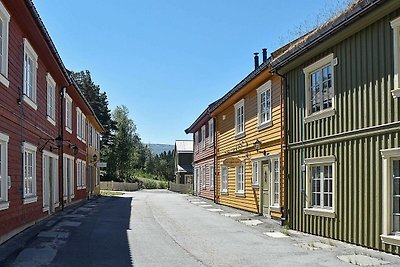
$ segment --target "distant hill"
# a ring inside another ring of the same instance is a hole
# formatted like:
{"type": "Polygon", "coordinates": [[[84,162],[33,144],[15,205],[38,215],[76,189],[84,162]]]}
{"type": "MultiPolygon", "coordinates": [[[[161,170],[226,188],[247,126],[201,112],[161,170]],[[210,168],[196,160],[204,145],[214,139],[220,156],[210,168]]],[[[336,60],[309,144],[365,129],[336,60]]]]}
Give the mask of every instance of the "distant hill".
{"type": "Polygon", "coordinates": [[[165,151],[166,152],[167,152],[174,149],[174,145],[164,144],[148,144],[149,147],[151,151],[154,155],[159,154],[160,154],[165,151]]]}

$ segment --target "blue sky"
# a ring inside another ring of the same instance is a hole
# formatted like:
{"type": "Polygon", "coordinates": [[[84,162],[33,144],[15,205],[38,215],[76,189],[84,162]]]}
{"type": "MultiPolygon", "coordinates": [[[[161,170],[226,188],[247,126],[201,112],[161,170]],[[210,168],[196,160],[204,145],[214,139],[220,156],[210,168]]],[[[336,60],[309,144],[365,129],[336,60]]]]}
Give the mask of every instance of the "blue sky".
{"type": "Polygon", "coordinates": [[[136,125],[143,142],[173,144],[175,139],[192,139],[183,132],[209,104],[223,95],[253,70],[253,52],[266,48],[271,52],[283,45],[283,40],[289,41],[291,35],[299,25],[315,21],[317,14],[321,14],[345,0],[271,0],[267,1],[209,0],[198,1],[178,0],[163,1],[159,0],[121,0],[117,1],[79,0],[33,0],[40,15],[67,68],[75,71],[90,70],[93,80],[107,93],[111,110],[120,105],[126,105],[130,111],[130,115],[136,125]]]}

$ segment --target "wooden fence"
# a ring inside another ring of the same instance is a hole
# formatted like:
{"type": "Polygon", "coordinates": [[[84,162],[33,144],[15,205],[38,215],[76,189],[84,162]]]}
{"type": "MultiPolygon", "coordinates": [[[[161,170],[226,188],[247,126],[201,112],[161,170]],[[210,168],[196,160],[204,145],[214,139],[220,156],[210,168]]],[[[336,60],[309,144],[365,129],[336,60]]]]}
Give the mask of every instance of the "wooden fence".
{"type": "Polygon", "coordinates": [[[179,184],[171,182],[169,182],[169,186],[168,187],[170,191],[186,194],[188,194],[192,192],[192,184],[179,184]]]}
{"type": "Polygon", "coordinates": [[[103,190],[123,191],[137,191],[138,189],[138,184],[137,182],[133,183],[118,182],[110,181],[106,181],[104,182],[100,182],[100,189],[103,190]]]}

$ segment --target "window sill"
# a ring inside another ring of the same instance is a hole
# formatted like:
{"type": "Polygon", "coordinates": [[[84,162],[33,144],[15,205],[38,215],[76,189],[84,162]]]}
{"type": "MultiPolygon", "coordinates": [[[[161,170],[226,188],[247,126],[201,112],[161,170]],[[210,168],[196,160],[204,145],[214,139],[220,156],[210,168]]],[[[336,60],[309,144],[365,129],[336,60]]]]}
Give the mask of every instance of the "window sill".
{"type": "Polygon", "coordinates": [[[258,189],[259,188],[259,184],[252,184],[252,188],[254,189],[258,189]]]}
{"type": "Polygon", "coordinates": [[[305,214],[310,215],[319,216],[324,217],[335,218],[336,216],[335,212],[332,210],[312,208],[305,208],[304,211],[305,214]]]}
{"type": "Polygon", "coordinates": [[[51,117],[47,115],[47,119],[54,127],[56,124],[55,120],[51,118],[51,117]]]}
{"type": "Polygon", "coordinates": [[[397,89],[393,89],[391,92],[393,96],[393,98],[399,98],[400,96],[400,88],[395,88],[397,89]]]}
{"type": "Polygon", "coordinates": [[[281,210],[281,207],[279,206],[270,206],[269,209],[270,207],[270,211],[277,212],[279,212],[280,214],[281,210]]]}
{"type": "Polygon", "coordinates": [[[235,195],[236,197],[240,197],[245,198],[245,193],[243,192],[236,192],[235,195]]]}
{"type": "Polygon", "coordinates": [[[28,197],[23,199],[23,204],[29,204],[37,202],[37,196],[31,196],[33,197],[28,197]]]}
{"type": "Polygon", "coordinates": [[[49,207],[47,206],[48,207],[43,207],[42,211],[44,212],[48,212],[49,211],[49,207]]]}
{"type": "Polygon", "coordinates": [[[0,202],[0,210],[4,210],[9,208],[9,201],[3,201],[5,202],[0,202]]]}
{"type": "Polygon", "coordinates": [[[37,104],[32,101],[28,96],[24,95],[23,97],[23,101],[25,102],[31,107],[35,110],[37,110],[37,104]]]}
{"type": "Polygon", "coordinates": [[[392,235],[380,235],[381,239],[381,240],[383,243],[397,246],[400,246],[400,236],[392,235]]]}
{"type": "Polygon", "coordinates": [[[225,196],[229,195],[227,191],[221,191],[221,195],[227,195],[225,196]]]}
{"type": "Polygon", "coordinates": [[[335,115],[336,112],[335,109],[331,108],[333,109],[329,109],[317,112],[305,117],[304,120],[305,123],[308,123],[325,118],[331,117],[335,115]]]}
{"type": "Polygon", "coordinates": [[[9,80],[6,78],[8,77],[6,77],[2,74],[0,74],[0,82],[5,86],[8,88],[9,86],[9,80]]]}
{"type": "Polygon", "coordinates": [[[272,126],[272,120],[269,121],[262,124],[259,124],[258,127],[258,131],[260,131],[272,126]]]}
{"type": "Polygon", "coordinates": [[[241,132],[243,133],[239,133],[235,135],[235,139],[239,139],[245,137],[245,132],[241,132]]]}
{"type": "Polygon", "coordinates": [[[72,129],[70,129],[70,128],[66,126],[65,129],[65,130],[71,134],[72,134],[72,129]]]}

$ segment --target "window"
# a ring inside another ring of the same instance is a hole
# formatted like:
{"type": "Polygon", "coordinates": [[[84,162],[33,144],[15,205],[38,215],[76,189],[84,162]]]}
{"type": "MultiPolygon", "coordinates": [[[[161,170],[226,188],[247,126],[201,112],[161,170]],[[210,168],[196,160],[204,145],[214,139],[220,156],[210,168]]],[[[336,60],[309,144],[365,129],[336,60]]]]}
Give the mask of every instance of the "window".
{"type": "Polygon", "coordinates": [[[334,106],[334,81],[333,68],[337,63],[337,59],[333,57],[333,53],[303,69],[305,76],[306,104],[305,123],[335,115],[334,106]]]}
{"type": "Polygon", "coordinates": [[[204,124],[201,128],[201,134],[202,144],[202,148],[205,149],[206,145],[206,127],[204,124]]]}
{"type": "Polygon", "coordinates": [[[244,195],[245,185],[245,167],[243,162],[239,167],[236,167],[236,193],[240,195],[244,195]]]}
{"type": "Polygon", "coordinates": [[[278,158],[276,159],[272,159],[271,162],[271,206],[276,207],[280,207],[280,172],[279,168],[280,168],[279,160],[278,158]]]}
{"type": "Polygon", "coordinates": [[[96,168],[96,186],[99,186],[100,184],[100,169],[98,168],[96,168]]]}
{"type": "Polygon", "coordinates": [[[400,17],[392,21],[391,22],[391,26],[393,30],[393,34],[394,46],[393,44],[394,50],[394,78],[393,76],[394,83],[394,87],[392,91],[393,98],[400,97],[400,79],[399,75],[400,69],[400,52],[399,54],[400,48],[400,17]]]}
{"type": "Polygon", "coordinates": [[[32,203],[37,201],[36,190],[36,153],[37,147],[25,142],[23,144],[23,156],[24,178],[24,195],[23,193],[24,200],[24,204],[32,203]]]}
{"type": "Polygon", "coordinates": [[[214,120],[212,119],[210,119],[208,123],[209,125],[209,129],[208,127],[209,133],[209,142],[211,146],[214,142],[214,120]]]}
{"type": "Polygon", "coordinates": [[[262,129],[266,127],[271,125],[272,120],[271,119],[272,114],[271,107],[271,81],[269,81],[263,85],[259,88],[257,90],[257,94],[258,116],[258,123],[259,129],[262,129]]]}
{"type": "Polygon", "coordinates": [[[55,121],[55,92],[56,84],[55,82],[49,73],[48,72],[46,77],[47,83],[47,120],[54,125],[56,124],[55,121]]]}
{"type": "Polygon", "coordinates": [[[306,167],[306,175],[307,179],[306,188],[307,199],[305,213],[307,214],[324,216],[329,217],[335,217],[335,192],[334,188],[335,184],[335,172],[336,160],[334,156],[326,156],[328,157],[312,158],[305,159],[306,167]]]}
{"type": "Polygon", "coordinates": [[[9,136],[4,134],[0,133],[0,210],[6,209],[9,208],[8,195],[8,162],[8,148],[9,136]]]}
{"type": "Polygon", "coordinates": [[[86,187],[86,162],[81,160],[82,159],[77,159],[76,163],[77,171],[77,189],[85,189],[86,187]]]}
{"type": "Polygon", "coordinates": [[[65,121],[65,129],[70,133],[72,133],[72,98],[67,94],[65,94],[65,121]]]}
{"type": "Polygon", "coordinates": [[[206,189],[206,168],[207,167],[203,166],[201,168],[202,187],[204,189],[206,189]]]}
{"type": "Polygon", "coordinates": [[[254,186],[258,186],[259,184],[259,174],[260,176],[259,167],[259,163],[258,161],[254,161],[252,164],[252,185],[254,186]]]}
{"type": "Polygon", "coordinates": [[[42,165],[43,173],[42,185],[43,195],[43,211],[48,211],[52,208],[51,212],[53,212],[55,208],[59,205],[59,187],[58,182],[59,184],[58,175],[58,155],[45,151],[43,151],[42,165]]]}
{"type": "Polygon", "coordinates": [[[37,71],[38,65],[37,63],[38,57],[36,53],[26,38],[24,38],[24,67],[23,76],[24,80],[23,85],[23,91],[24,93],[23,100],[34,109],[37,110],[37,71]]]}
{"type": "Polygon", "coordinates": [[[245,119],[244,110],[244,99],[242,99],[234,105],[235,111],[235,128],[236,138],[239,138],[244,136],[244,117],[245,119]]]}
{"type": "Polygon", "coordinates": [[[100,147],[101,135],[100,134],[96,132],[96,150],[99,151],[100,151],[100,149],[101,145],[100,147]]]}
{"type": "Polygon", "coordinates": [[[198,151],[199,135],[198,131],[197,130],[194,135],[194,149],[197,153],[198,151]]]}
{"type": "Polygon", "coordinates": [[[8,73],[8,48],[9,42],[8,37],[9,39],[9,29],[10,15],[2,3],[0,1],[0,82],[6,86],[7,87],[9,86],[8,73]]]}
{"type": "Polygon", "coordinates": [[[223,193],[227,194],[228,192],[228,168],[225,166],[221,166],[221,193],[223,193]]]}
{"type": "Polygon", "coordinates": [[[74,198],[74,157],[64,153],[63,158],[64,162],[63,175],[63,194],[64,200],[69,200],[69,201],[74,198]]]}
{"type": "Polygon", "coordinates": [[[77,110],[77,135],[78,139],[85,143],[86,143],[86,117],[83,113],[78,107],[77,110]]]}
{"type": "Polygon", "coordinates": [[[390,149],[385,149],[380,151],[383,158],[382,197],[383,195],[382,206],[382,211],[383,231],[381,235],[381,239],[383,243],[399,246],[400,244],[400,148],[394,148],[390,149]]]}
{"type": "Polygon", "coordinates": [[[214,166],[215,165],[211,164],[209,166],[209,184],[210,192],[214,187],[214,175],[215,177],[214,170],[214,166]]]}

